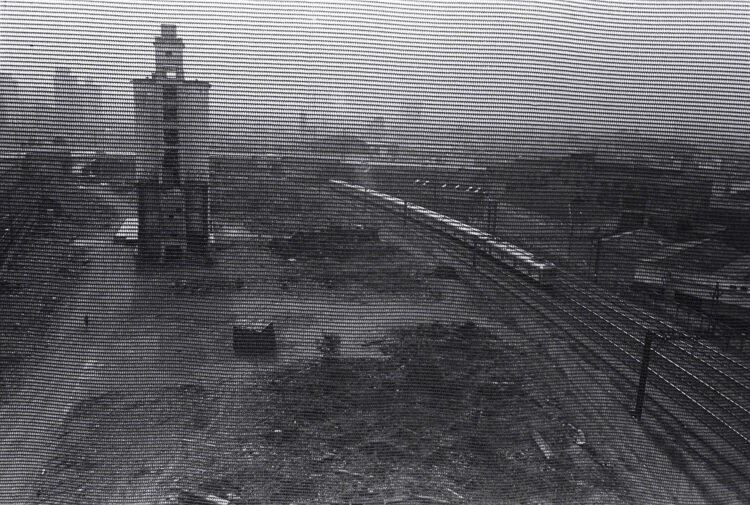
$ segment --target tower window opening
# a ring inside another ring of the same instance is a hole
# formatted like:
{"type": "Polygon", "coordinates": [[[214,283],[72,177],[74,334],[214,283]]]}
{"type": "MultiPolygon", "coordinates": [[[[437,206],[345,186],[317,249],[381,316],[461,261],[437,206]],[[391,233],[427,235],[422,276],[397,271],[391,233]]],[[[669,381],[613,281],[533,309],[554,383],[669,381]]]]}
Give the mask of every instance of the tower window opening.
{"type": "Polygon", "coordinates": [[[166,149],[163,160],[163,183],[168,187],[174,187],[178,185],[180,180],[179,175],[179,157],[177,149],[166,149]]]}
{"type": "Polygon", "coordinates": [[[165,129],[164,134],[164,141],[167,146],[175,146],[179,145],[179,130],[174,128],[168,128],[170,129],[165,129]]]}
{"type": "Polygon", "coordinates": [[[165,85],[163,89],[163,98],[165,102],[169,101],[173,101],[173,102],[177,100],[177,87],[174,85],[165,85]]]}
{"type": "Polygon", "coordinates": [[[172,122],[177,121],[177,105],[173,103],[165,103],[163,113],[164,111],[164,120],[167,122],[172,122]]]}

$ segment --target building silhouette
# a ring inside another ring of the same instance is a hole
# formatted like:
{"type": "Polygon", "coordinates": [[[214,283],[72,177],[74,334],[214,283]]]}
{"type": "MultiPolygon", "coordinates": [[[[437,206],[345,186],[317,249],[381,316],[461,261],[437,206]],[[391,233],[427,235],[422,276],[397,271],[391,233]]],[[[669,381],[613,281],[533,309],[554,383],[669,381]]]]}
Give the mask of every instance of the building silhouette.
{"type": "Polygon", "coordinates": [[[0,73],[0,148],[7,149],[16,148],[20,134],[19,99],[19,89],[17,81],[9,74],[0,73]]]}
{"type": "Polygon", "coordinates": [[[81,80],[72,73],[70,68],[57,67],[53,76],[54,90],[53,127],[53,135],[73,149],[81,149],[96,150],[100,148],[101,131],[103,127],[102,102],[100,86],[81,80]]]}
{"type": "Polygon", "coordinates": [[[185,80],[183,65],[184,42],[176,36],[176,25],[162,24],[161,35],[155,38],[155,71],[150,78],[133,79],[135,111],[134,121],[137,158],[138,215],[138,232],[139,254],[143,260],[154,262],[176,259],[185,253],[201,256],[206,255],[209,232],[209,167],[208,144],[209,118],[209,82],[185,80]]]}

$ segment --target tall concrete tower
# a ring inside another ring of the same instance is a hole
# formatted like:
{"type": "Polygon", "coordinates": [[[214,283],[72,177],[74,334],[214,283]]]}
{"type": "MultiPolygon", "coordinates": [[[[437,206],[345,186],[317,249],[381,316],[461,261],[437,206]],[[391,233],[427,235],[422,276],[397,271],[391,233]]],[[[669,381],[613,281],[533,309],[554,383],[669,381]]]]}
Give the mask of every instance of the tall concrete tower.
{"type": "Polygon", "coordinates": [[[209,198],[208,191],[210,170],[208,153],[209,111],[209,82],[185,80],[183,65],[183,41],[177,37],[175,25],[164,24],[155,40],[155,71],[150,78],[134,79],[135,123],[138,164],[137,182],[138,190],[138,233],[139,255],[143,260],[155,262],[175,259],[186,253],[201,256],[207,253],[209,230],[209,198]]]}

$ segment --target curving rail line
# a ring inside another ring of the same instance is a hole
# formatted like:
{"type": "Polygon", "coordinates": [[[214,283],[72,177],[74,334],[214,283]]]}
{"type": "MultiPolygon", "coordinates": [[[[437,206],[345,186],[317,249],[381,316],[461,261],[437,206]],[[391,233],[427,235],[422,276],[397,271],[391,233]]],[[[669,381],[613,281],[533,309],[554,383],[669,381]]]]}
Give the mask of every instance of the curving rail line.
{"type": "MultiPolygon", "coordinates": [[[[728,442],[734,446],[738,445],[750,451],[750,438],[747,433],[736,426],[749,427],[750,410],[733,397],[711,384],[712,380],[701,377],[701,370],[717,377],[723,385],[742,392],[741,399],[747,389],[744,378],[738,378],[723,371],[718,366],[687,352],[678,346],[673,346],[682,352],[687,362],[680,362],[656,349],[654,354],[657,358],[650,371],[650,382],[669,397],[682,399],[682,403],[698,412],[700,421],[728,442]],[[657,362],[660,369],[656,370],[657,362]]],[[[640,349],[643,344],[643,339],[619,323],[590,308],[587,304],[594,303],[613,313],[615,317],[634,325],[637,330],[654,330],[658,325],[644,323],[611,303],[595,295],[589,295],[565,282],[566,286],[587,302],[583,303],[572,297],[565,297],[575,310],[562,305],[560,298],[536,289],[533,296],[537,299],[542,297],[547,307],[551,307],[594,335],[632,369],[637,370],[640,365],[640,349]],[[578,315],[581,309],[608,330],[602,331],[578,315]],[[612,338],[611,334],[620,335],[619,339],[612,338]],[[624,342],[619,341],[624,336],[624,342]]],[[[539,302],[523,301],[558,326],[562,324],[555,315],[541,308],[539,302]]],[[[481,274],[497,284],[497,265],[484,258],[491,268],[478,267],[486,271],[481,274]]],[[[385,211],[403,218],[403,213],[397,213],[386,206],[379,206],[385,211]]],[[[715,353],[714,361],[723,359],[721,353],[715,353]]],[[[468,245],[461,243],[465,257],[468,245]]],[[[446,234],[443,234],[454,242],[459,242],[446,234]]],[[[371,206],[372,202],[360,200],[371,206]]],[[[531,284],[523,282],[527,289],[531,284]]],[[[739,365],[738,370],[743,371],[743,367],[739,365]]],[[[415,221],[418,226],[425,226],[415,221]]]]}

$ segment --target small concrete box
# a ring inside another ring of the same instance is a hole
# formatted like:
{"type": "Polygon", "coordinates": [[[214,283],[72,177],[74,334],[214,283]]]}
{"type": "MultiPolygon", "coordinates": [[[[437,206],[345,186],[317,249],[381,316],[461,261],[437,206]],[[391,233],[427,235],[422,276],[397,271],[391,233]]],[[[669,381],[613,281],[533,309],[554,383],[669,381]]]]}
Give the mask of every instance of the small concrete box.
{"type": "Polygon", "coordinates": [[[273,322],[262,319],[245,319],[236,321],[233,327],[233,348],[236,355],[246,355],[261,352],[273,352],[276,348],[276,342],[274,326],[273,322]]]}

